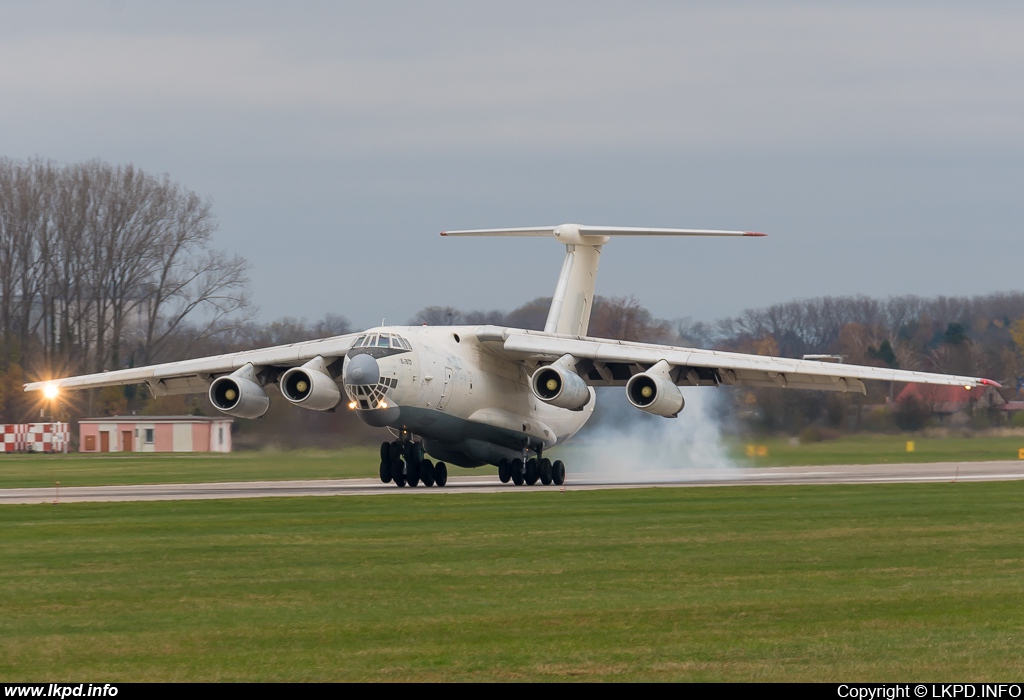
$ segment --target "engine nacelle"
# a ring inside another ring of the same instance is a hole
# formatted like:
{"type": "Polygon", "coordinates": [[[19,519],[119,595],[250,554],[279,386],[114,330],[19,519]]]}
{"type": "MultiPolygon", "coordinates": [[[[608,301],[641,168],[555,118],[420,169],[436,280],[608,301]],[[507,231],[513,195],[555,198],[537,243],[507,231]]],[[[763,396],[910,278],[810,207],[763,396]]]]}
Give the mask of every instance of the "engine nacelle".
{"type": "Polygon", "coordinates": [[[287,370],[280,378],[279,385],[282,395],[294,405],[311,410],[326,411],[334,408],[341,402],[341,392],[335,380],[329,375],[323,358],[318,356],[302,366],[287,370]]]}
{"type": "Polygon", "coordinates": [[[257,418],[265,414],[269,407],[269,398],[256,380],[254,366],[250,363],[230,375],[222,376],[212,382],[209,391],[209,398],[214,407],[226,414],[243,418],[257,418]]]}
{"type": "Polygon", "coordinates": [[[565,355],[553,364],[548,366],[542,367],[535,371],[531,379],[531,386],[534,393],[540,400],[558,407],[573,410],[579,410],[588,404],[591,398],[591,393],[589,388],[581,377],[569,368],[574,366],[576,361],[571,355],[565,355]]]}
{"type": "Polygon", "coordinates": [[[669,373],[671,368],[666,361],[660,361],[656,365],[646,372],[633,375],[626,384],[627,399],[635,407],[646,412],[665,417],[676,417],[684,405],[684,399],[679,388],[672,380],[669,373]]]}

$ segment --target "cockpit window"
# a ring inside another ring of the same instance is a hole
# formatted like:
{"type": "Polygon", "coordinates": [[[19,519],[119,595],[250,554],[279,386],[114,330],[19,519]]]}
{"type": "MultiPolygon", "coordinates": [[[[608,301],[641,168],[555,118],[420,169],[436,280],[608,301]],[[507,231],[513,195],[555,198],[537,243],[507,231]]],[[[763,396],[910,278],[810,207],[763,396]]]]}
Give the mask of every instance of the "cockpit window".
{"type": "Polygon", "coordinates": [[[398,336],[387,334],[366,334],[358,337],[354,342],[352,347],[366,347],[393,348],[407,350],[412,350],[411,344],[406,340],[398,336]]]}

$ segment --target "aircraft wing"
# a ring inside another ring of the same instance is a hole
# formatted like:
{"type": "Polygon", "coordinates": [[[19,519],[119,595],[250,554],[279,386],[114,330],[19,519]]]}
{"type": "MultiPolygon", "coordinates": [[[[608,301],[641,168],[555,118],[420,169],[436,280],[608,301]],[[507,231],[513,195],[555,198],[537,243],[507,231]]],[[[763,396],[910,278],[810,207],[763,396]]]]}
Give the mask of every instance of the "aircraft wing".
{"type": "Polygon", "coordinates": [[[480,330],[479,339],[501,353],[541,364],[552,362],[566,355],[576,358],[576,372],[591,386],[622,386],[635,373],[645,371],[662,360],[672,367],[672,377],[677,385],[726,385],[866,392],[863,380],[875,380],[965,386],[1000,386],[996,381],[982,378],[774,357],[604,339],[559,336],[536,331],[492,328],[480,330]]]}
{"type": "Polygon", "coordinates": [[[176,362],[29,383],[24,386],[25,391],[43,390],[54,388],[59,390],[92,388],[147,383],[156,395],[206,393],[211,381],[218,376],[231,373],[251,363],[258,372],[270,372],[275,376],[281,370],[300,365],[319,356],[328,364],[344,356],[359,334],[351,334],[323,339],[176,362]]]}

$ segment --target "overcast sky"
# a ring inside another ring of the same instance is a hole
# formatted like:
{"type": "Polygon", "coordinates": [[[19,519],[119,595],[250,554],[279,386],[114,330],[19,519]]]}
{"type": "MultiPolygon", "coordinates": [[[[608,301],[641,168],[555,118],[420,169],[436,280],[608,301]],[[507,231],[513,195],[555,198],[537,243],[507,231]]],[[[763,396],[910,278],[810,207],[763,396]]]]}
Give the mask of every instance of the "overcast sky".
{"type": "Polygon", "coordinates": [[[162,174],[212,200],[220,224],[217,246],[242,253],[253,263],[253,298],[266,320],[286,315],[315,319],[328,312],[343,313],[359,326],[405,322],[425,305],[508,309],[552,292],[564,250],[553,240],[440,239],[441,229],[576,223],[760,230],[769,238],[728,240],[615,240],[605,248],[597,293],[636,296],[659,317],[710,320],[777,301],[829,294],[972,294],[1021,289],[1024,204],[1024,4],[972,2],[572,3],[274,3],[0,2],[0,155],[18,159],[34,156],[66,162],[97,158],[162,174]]]}

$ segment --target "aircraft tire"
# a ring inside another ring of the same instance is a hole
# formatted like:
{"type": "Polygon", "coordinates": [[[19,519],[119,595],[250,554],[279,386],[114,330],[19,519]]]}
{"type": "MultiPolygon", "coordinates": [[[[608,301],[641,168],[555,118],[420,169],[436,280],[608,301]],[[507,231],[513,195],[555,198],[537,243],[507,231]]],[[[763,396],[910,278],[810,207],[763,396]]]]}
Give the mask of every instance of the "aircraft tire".
{"type": "Polygon", "coordinates": [[[391,461],[390,466],[391,476],[397,485],[401,479],[403,487],[405,482],[404,465],[401,459],[391,461]]]}
{"type": "Polygon", "coordinates": [[[539,476],[539,472],[537,460],[534,457],[526,461],[525,483],[531,487],[537,483],[539,476]]]}
{"type": "Polygon", "coordinates": [[[406,481],[409,486],[414,487],[420,482],[420,472],[419,465],[414,463],[406,463],[406,481]]]}
{"type": "Polygon", "coordinates": [[[556,460],[552,466],[552,480],[554,484],[560,486],[564,484],[566,475],[564,463],[560,460],[556,460]]]}
{"type": "Polygon", "coordinates": [[[539,461],[539,470],[541,483],[546,486],[552,484],[552,464],[550,460],[546,458],[544,458],[539,461]]]}
{"type": "Polygon", "coordinates": [[[391,443],[389,442],[382,442],[380,449],[380,457],[382,461],[390,461],[391,457],[390,447],[391,443]]]}
{"type": "Polygon", "coordinates": [[[401,463],[402,459],[402,443],[395,441],[388,444],[388,451],[389,458],[393,466],[397,463],[401,463]]]}
{"type": "Polygon", "coordinates": [[[393,478],[395,484],[399,487],[404,487],[406,484],[405,477],[400,472],[399,475],[393,478]]]}
{"type": "Polygon", "coordinates": [[[442,462],[438,462],[435,467],[434,471],[435,483],[437,487],[443,487],[446,485],[448,476],[446,463],[442,462]]]}
{"type": "Polygon", "coordinates": [[[391,466],[389,461],[382,460],[380,464],[380,469],[379,474],[381,482],[386,484],[391,482],[392,480],[391,466]]]}
{"type": "Polygon", "coordinates": [[[420,462],[419,476],[425,486],[430,487],[434,485],[436,478],[436,470],[430,460],[425,459],[420,462]]]}
{"type": "Polygon", "coordinates": [[[498,464],[498,475],[501,483],[509,483],[511,476],[511,468],[509,460],[505,459],[501,459],[498,464]]]}
{"type": "Polygon", "coordinates": [[[524,484],[523,463],[521,459],[517,458],[511,461],[511,479],[516,486],[520,486],[524,484]]]}

